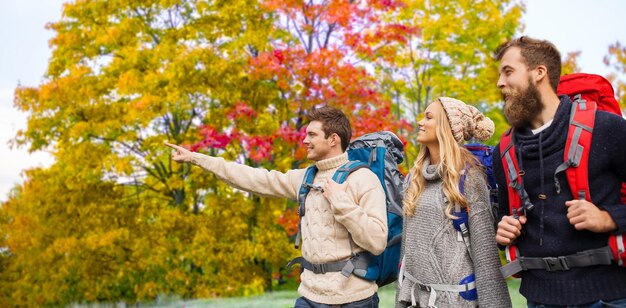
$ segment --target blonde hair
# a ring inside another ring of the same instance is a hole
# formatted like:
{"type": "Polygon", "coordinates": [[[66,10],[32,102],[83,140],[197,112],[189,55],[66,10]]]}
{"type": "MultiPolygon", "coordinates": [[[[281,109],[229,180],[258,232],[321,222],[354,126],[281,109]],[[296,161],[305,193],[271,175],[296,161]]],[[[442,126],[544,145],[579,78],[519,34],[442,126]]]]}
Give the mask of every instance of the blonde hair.
{"type": "MultiPolygon", "coordinates": [[[[455,141],[450,124],[442,104],[438,99],[434,103],[440,104],[441,108],[435,117],[436,125],[436,136],[439,144],[440,162],[437,168],[436,172],[440,174],[443,181],[443,192],[448,201],[445,211],[446,216],[452,219],[457,217],[452,215],[452,211],[454,204],[458,204],[463,208],[468,208],[468,202],[459,189],[459,183],[463,170],[470,168],[478,167],[482,169],[477,159],[465,148],[455,141]]],[[[424,168],[425,161],[430,155],[427,147],[420,145],[419,153],[414,164],[409,173],[410,175],[409,186],[403,200],[404,215],[413,216],[417,206],[417,202],[425,186],[426,182],[420,171],[424,168]]]]}

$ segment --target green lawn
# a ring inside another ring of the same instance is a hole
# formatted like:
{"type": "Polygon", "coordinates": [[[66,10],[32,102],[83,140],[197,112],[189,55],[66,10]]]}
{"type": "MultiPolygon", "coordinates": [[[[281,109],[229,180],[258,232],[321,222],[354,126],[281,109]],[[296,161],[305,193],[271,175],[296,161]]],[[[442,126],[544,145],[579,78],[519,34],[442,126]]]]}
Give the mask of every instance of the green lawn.
{"type": "MultiPolygon", "coordinates": [[[[278,291],[257,296],[247,297],[214,299],[205,300],[180,301],[174,300],[168,301],[167,298],[149,306],[155,307],[226,307],[230,308],[267,307],[272,307],[283,308],[292,307],[298,295],[296,291],[278,291]]],[[[384,287],[379,290],[380,304],[381,308],[393,307],[395,296],[395,283],[384,287]]],[[[512,279],[507,281],[513,303],[513,307],[517,308],[526,307],[526,300],[518,293],[519,285],[519,279],[512,279]]]]}

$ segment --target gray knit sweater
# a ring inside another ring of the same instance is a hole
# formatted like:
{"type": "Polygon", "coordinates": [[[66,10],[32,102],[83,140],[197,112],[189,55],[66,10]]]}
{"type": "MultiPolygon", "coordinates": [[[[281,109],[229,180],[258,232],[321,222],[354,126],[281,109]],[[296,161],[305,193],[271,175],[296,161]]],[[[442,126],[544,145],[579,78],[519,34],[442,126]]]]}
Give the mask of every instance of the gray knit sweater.
{"type": "MultiPolygon", "coordinates": [[[[436,171],[437,165],[432,165],[427,161],[421,173],[427,180],[425,188],[418,200],[415,215],[404,218],[402,243],[403,269],[423,284],[458,284],[466,276],[475,273],[478,301],[469,301],[462,298],[458,293],[437,290],[436,307],[512,307],[506,284],[499,271],[501,264],[496,246],[493,219],[490,208],[488,192],[484,176],[475,170],[469,170],[465,183],[465,193],[469,206],[469,224],[472,259],[470,259],[466,246],[462,241],[458,241],[457,234],[450,219],[445,216],[444,211],[446,207],[442,187],[442,179],[436,171]]],[[[396,307],[406,307],[411,305],[411,292],[413,283],[406,278],[398,287],[396,297],[396,307]]],[[[431,293],[415,287],[415,295],[418,307],[426,307],[431,293]]]]}

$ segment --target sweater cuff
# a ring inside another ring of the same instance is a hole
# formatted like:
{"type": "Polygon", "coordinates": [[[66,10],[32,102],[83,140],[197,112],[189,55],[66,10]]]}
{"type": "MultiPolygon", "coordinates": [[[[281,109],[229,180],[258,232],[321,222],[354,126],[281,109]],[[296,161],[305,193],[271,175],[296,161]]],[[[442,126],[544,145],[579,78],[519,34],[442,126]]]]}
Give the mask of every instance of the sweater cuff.
{"type": "Polygon", "coordinates": [[[211,158],[210,157],[201,153],[197,152],[192,152],[191,154],[191,158],[190,163],[195,165],[199,166],[203,164],[206,164],[207,158],[211,158]]]}
{"type": "Polygon", "coordinates": [[[626,205],[612,205],[608,206],[601,207],[607,211],[617,226],[617,229],[611,233],[616,234],[626,233],[626,205]]]}

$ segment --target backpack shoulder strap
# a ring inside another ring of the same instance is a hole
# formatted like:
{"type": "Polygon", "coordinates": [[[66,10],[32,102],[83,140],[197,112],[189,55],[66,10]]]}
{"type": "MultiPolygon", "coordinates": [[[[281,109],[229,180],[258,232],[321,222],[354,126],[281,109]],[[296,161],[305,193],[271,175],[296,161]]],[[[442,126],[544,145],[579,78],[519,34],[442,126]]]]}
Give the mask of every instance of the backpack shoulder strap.
{"type": "Polygon", "coordinates": [[[301,237],[301,221],[306,212],[305,205],[305,201],[307,196],[311,189],[315,175],[319,169],[314,165],[312,165],[307,168],[301,185],[298,194],[298,214],[299,218],[298,225],[298,230],[295,242],[295,248],[298,249],[300,245],[301,237]]]}
{"type": "Polygon", "coordinates": [[[468,163],[462,171],[459,179],[459,190],[462,195],[466,194],[465,193],[465,189],[464,191],[465,185],[465,183],[467,175],[469,172],[470,166],[468,163]]]}
{"type": "MultiPolygon", "coordinates": [[[[340,184],[344,183],[349,175],[355,171],[364,168],[368,168],[370,164],[360,161],[349,161],[337,169],[332,178],[336,183],[340,184]]],[[[353,246],[353,240],[351,235],[349,240],[351,255],[354,255],[353,246]]]]}
{"type": "MultiPolygon", "coordinates": [[[[570,114],[570,121],[568,131],[568,136],[564,153],[564,163],[560,165],[555,173],[555,184],[559,184],[556,176],[558,172],[566,171],[567,180],[574,198],[583,199],[592,202],[590,194],[588,167],[589,155],[595,122],[595,117],[598,106],[595,101],[587,100],[583,100],[580,95],[576,95],[574,100],[570,114]]],[[[626,238],[621,234],[611,234],[609,237],[609,247],[613,258],[619,266],[624,267],[626,259],[626,238]]],[[[556,189],[561,189],[558,185],[556,189]]]]}
{"type": "Polygon", "coordinates": [[[513,129],[509,128],[502,136],[500,142],[500,153],[502,165],[505,173],[505,178],[507,185],[509,208],[510,214],[517,218],[524,210],[530,210],[534,207],[529,198],[523,186],[523,182],[521,176],[524,174],[520,172],[515,150],[513,129]]]}
{"type": "Polygon", "coordinates": [[[303,181],[300,187],[298,195],[299,215],[304,217],[305,212],[304,207],[304,203],[307,196],[311,189],[315,175],[318,170],[316,166],[312,165],[307,168],[304,176],[303,181]]]}
{"type": "Polygon", "coordinates": [[[595,102],[582,100],[578,94],[572,104],[569,123],[568,134],[564,154],[564,162],[558,166],[555,172],[554,177],[557,193],[560,192],[560,184],[557,178],[558,173],[565,171],[567,176],[567,180],[574,198],[591,201],[589,190],[588,171],[588,160],[597,106],[595,102]]]}
{"type": "Polygon", "coordinates": [[[359,169],[363,168],[367,168],[370,166],[366,163],[361,161],[349,161],[343,165],[337,169],[337,170],[333,176],[332,179],[339,184],[340,184],[344,183],[348,176],[349,175],[353,172],[359,169]]]}
{"type": "MultiPolygon", "coordinates": [[[[454,203],[454,210],[452,214],[458,218],[452,219],[452,223],[454,227],[457,231],[457,241],[463,241],[465,245],[468,252],[468,256],[473,260],[472,254],[470,246],[469,221],[469,205],[465,208],[461,208],[460,203],[454,203]]],[[[468,164],[461,170],[461,174],[459,180],[459,190],[462,195],[466,194],[465,193],[465,182],[470,169],[470,165],[468,164]]]]}
{"type": "MultiPolygon", "coordinates": [[[[526,193],[523,186],[514,146],[513,129],[509,128],[502,136],[500,140],[500,150],[501,162],[504,170],[507,186],[509,209],[509,213],[516,218],[522,213],[523,215],[522,202],[522,195],[526,193]]],[[[515,245],[507,245],[505,249],[506,259],[508,264],[517,259],[519,253],[515,245]]]]}

